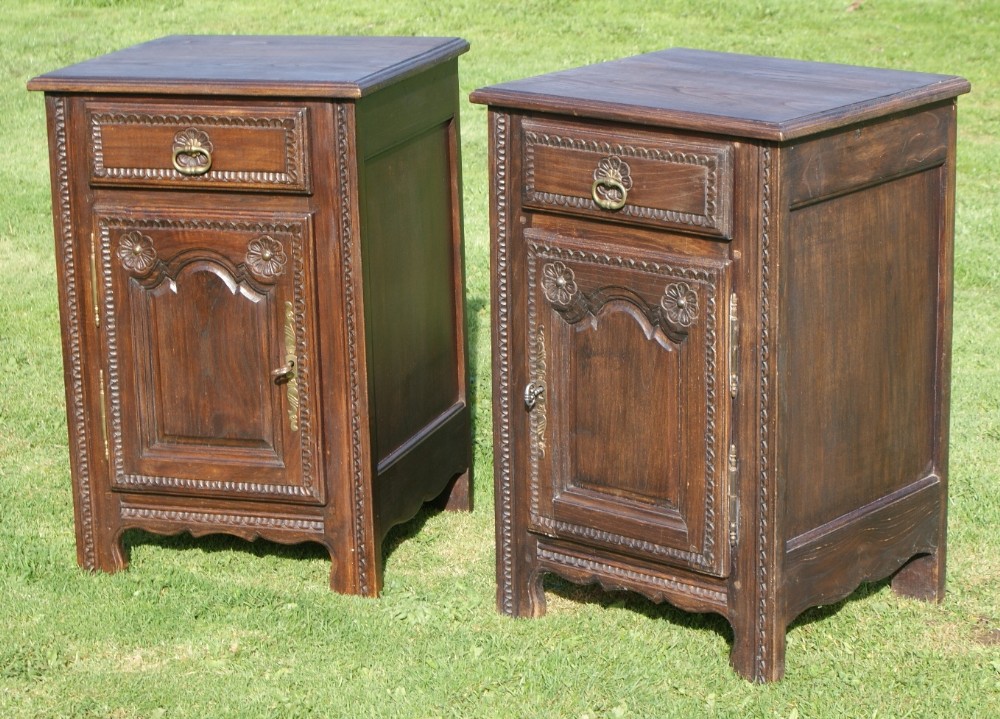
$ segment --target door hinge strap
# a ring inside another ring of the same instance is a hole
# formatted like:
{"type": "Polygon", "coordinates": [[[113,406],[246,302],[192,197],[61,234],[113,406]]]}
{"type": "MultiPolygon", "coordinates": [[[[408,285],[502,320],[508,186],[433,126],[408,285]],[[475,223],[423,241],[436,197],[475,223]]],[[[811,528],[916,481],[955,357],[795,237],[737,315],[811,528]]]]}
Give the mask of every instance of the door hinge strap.
{"type": "Polygon", "coordinates": [[[735,444],[731,444],[729,448],[728,463],[729,491],[729,540],[732,547],[737,545],[739,538],[739,522],[740,506],[738,492],[738,463],[735,444]]]}
{"type": "Polygon", "coordinates": [[[95,235],[91,232],[90,255],[91,285],[91,290],[95,327],[100,329],[100,311],[99,294],[98,275],[96,257],[95,235]]]}
{"type": "Polygon", "coordinates": [[[729,303],[729,326],[730,370],[729,382],[730,392],[732,399],[737,396],[739,382],[738,378],[739,356],[739,341],[738,306],[737,295],[731,292],[729,303]]]}
{"type": "Polygon", "coordinates": [[[99,416],[101,427],[101,435],[103,442],[103,449],[105,461],[110,461],[107,421],[106,404],[105,374],[103,369],[99,369],[99,416]]]}
{"type": "Polygon", "coordinates": [[[284,340],[287,366],[291,368],[285,381],[287,397],[289,425],[292,432],[297,432],[299,428],[299,395],[296,344],[296,332],[294,307],[291,301],[285,301],[285,307],[284,340]]]}

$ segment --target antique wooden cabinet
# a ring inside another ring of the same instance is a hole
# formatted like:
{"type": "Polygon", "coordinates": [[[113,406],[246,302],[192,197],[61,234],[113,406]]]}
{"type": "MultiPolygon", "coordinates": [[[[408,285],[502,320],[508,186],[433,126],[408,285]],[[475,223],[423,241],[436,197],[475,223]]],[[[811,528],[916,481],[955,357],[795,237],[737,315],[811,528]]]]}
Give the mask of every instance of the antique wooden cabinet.
{"type": "Polygon", "coordinates": [[[114,572],[127,564],[121,533],[132,527],[159,533],[226,533],[281,542],[319,541],[332,556],[331,587],[342,592],[376,596],[381,586],[381,543],[388,528],[413,516],[423,502],[436,497],[453,509],[469,508],[470,437],[463,307],[463,269],[457,99],[457,58],[469,45],[454,38],[233,37],[179,36],[157,40],[37,77],[28,86],[46,93],[78,558],[83,567],[114,572]]]}
{"type": "Polygon", "coordinates": [[[944,585],[956,95],[969,91],[968,82],[955,77],[674,49],[483,88],[471,99],[489,105],[498,606],[509,616],[536,616],[544,613],[543,574],[635,591],[691,611],[720,613],[735,629],[731,663],[742,676],[762,682],[783,675],[786,626],[806,608],[837,601],[865,581],[887,576],[900,593],[940,601],[944,585]]]}

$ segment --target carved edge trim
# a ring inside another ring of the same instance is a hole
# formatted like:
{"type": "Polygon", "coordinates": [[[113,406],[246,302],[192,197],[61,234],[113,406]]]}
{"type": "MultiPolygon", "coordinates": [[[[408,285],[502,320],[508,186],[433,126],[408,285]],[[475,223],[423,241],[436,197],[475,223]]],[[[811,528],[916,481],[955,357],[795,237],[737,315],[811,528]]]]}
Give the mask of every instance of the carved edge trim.
{"type": "Polygon", "coordinates": [[[536,257],[569,259],[596,264],[630,268],[662,276],[681,278],[699,282],[706,287],[708,298],[706,305],[706,394],[709,404],[706,413],[706,512],[705,529],[700,552],[688,552],[595,529],[558,521],[542,516],[540,509],[537,453],[532,446],[532,464],[530,478],[530,515],[533,522],[550,530],[627,547],[633,550],[672,558],[711,570],[714,569],[715,557],[715,444],[717,440],[714,409],[716,360],[717,318],[716,286],[718,274],[711,270],[689,267],[676,267],[667,264],[558,247],[529,240],[528,244],[529,328],[528,347],[534,345],[537,325],[534,297],[536,284],[536,257]]]}
{"type": "Polygon", "coordinates": [[[707,170],[705,190],[705,213],[702,215],[636,205],[629,203],[616,213],[641,219],[649,219],[701,227],[722,231],[725,217],[719,213],[719,168],[726,163],[729,148],[719,148],[718,152],[709,154],[664,150],[553,135],[527,130],[525,134],[525,196],[537,202],[575,208],[595,210],[599,209],[590,197],[579,197],[536,191],[535,186],[535,145],[575,150],[597,154],[640,158],[673,164],[702,166],[707,170]]]}
{"type": "Polygon", "coordinates": [[[74,484],[80,515],[79,529],[84,569],[93,570],[97,567],[94,528],[94,499],[91,492],[91,485],[82,360],[80,315],[70,189],[66,119],[66,99],[53,98],[54,132],[57,167],[57,197],[59,213],[59,249],[61,250],[64,274],[62,279],[66,295],[66,325],[68,329],[69,396],[68,419],[70,429],[71,451],[75,453],[76,465],[74,484]]]}
{"type": "Polygon", "coordinates": [[[304,241],[304,222],[285,222],[265,223],[192,219],[180,220],[163,218],[146,219],[106,216],[101,218],[100,232],[104,299],[104,323],[108,354],[108,393],[114,455],[113,470],[114,483],[118,486],[186,489],[198,491],[256,493],[287,497],[300,497],[319,500],[320,494],[313,478],[312,456],[313,452],[309,405],[309,359],[305,336],[305,297],[303,292],[304,264],[302,245],[304,241]],[[302,486],[187,479],[154,475],[140,475],[125,472],[122,438],[121,389],[119,382],[117,335],[117,319],[113,289],[110,229],[115,228],[166,229],[206,229],[218,231],[259,232],[291,235],[294,271],[293,294],[296,311],[296,338],[299,363],[300,423],[299,433],[302,468],[302,486]]]}
{"type": "Polygon", "coordinates": [[[702,551],[705,562],[715,562],[715,525],[716,515],[715,511],[716,485],[716,453],[715,448],[718,437],[716,422],[716,388],[717,356],[716,347],[718,339],[717,334],[717,302],[715,286],[711,285],[705,309],[705,329],[706,333],[705,358],[706,362],[705,385],[706,408],[705,413],[705,441],[706,445],[705,464],[706,497],[705,510],[705,528],[702,551]]]}
{"type": "MultiPolygon", "coordinates": [[[[288,497],[302,497],[315,498],[315,494],[297,486],[203,480],[192,480],[165,476],[129,474],[122,472],[116,474],[116,486],[139,488],[168,488],[204,491],[235,492],[264,494],[288,497]]],[[[113,426],[116,419],[113,409],[112,420],[113,426]]],[[[120,449],[116,441],[116,452],[120,452],[120,449]]],[[[116,456],[116,465],[120,464],[116,456]]]]}
{"type": "Polygon", "coordinates": [[[291,115],[283,114],[270,117],[152,114],[148,113],[92,112],[88,115],[91,129],[92,167],[93,177],[107,181],[142,180],[169,180],[201,184],[262,183],[288,186],[294,188],[308,189],[305,149],[306,109],[302,108],[291,115]],[[105,167],[102,128],[107,125],[150,125],[179,126],[188,125],[282,129],[285,134],[285,172],[268,172],[247,170],[214,172],[191,179],[171,168],[105,167]]]}
{"type": "MultiPolygon", "coordinates": [[[[724,607],[727,600],[727,593],[675,579],[671,579],[586,558],[579,557],[548,549],[541,548],[537,551],[539,559],[554,564],[591,572],[594,580],[604,585],[603,577],[617,577],[652,588],[685,594],[713,601],[720,608],[724,607]]],[[[654,592],[655,595],[660,596],[659,592],[654,592]]]]}
{"type": "Polygon", "coordinates": [[[507,220],[508,208],[508,161],[509,139],[508,135],[509,115],[493,111],[494,155],[494,184],[493,189],[497,215],[495,230],[496,262],[496,300],[494,306],[496,314],[496,339],[495,362],[498,377],[496,405],[500,409],[497,418],[498,430],[497,463],[499,490],[496,497],[498,512],[498,581],[500,589],[499,603],[503,614],[513,615],[513,508],[511,466],[510,380],[510,354],[509,257],[507,220]]]}
{"type": "Polygon", "coordinates": [[[769,594],[773,578],[769,576],[768,567],[771,560],[771,548],[767,538],[770,527],[770,484],[769,445],[771,348],[770,331],[770,265],[771,181],[771,149],[765,145],[763,152],[761,210],[760,260],[760,329],[759,352],[759,414],[760,442],[758,502],[758,553],[756,572],[758,589],[756,663],[758,680],[765,678],[769,653],[767,649],[770,628],[767,616],[774,611],[769,607],[769,594]]]}
{"type": "MultiPolygon", "coordinates": [[[[544,355],[544,326],[539,324],[537,314],[536,292],[537,284],[537,255],[533,252],[527,252],[527,288],[528,330],[527,343],[529,362],[529,382],[540,383],[548,393],[547,367],[544,355]]],[[[539,495],[539,476],[541,459],[544,455],[544,433],[547,422],[546,395],[542,394],[538,398],[536,406],[529,414],[529,448],[530,468],[529,472],[530,484],[529,515],[535,522],[541,514],[539,495]],[[539,432],[536,413],[545,412],[545,419],[539,432]]]]}
{"type": "Polygon", "coordinates": [[[316,520],[293,519],[261,516],[211,512],[193,512],[177,510],[165,510],[123,506],[121,510],[121,518],[126,519],[167,521],[174,523],[210,525],[214,527],[219,525],[252,529],[271,529],[322,533],[324,529],[324,522],[316,520]]]}
{"type": "Polygon", "coordinates": [[[340,221],[342,273],[347,339],[351,436],[351,452],[353,511],[353,539],[359,588],[363,595],[370,594],[368,558],[371,551],[367,531],[367,517],[364,458],[362,443],[361,408],[361,388],[358,351],[357,304],[358,289],[356,285],[353,250],[350,149],[348,139],[349,123],[348,110],[345,103],[337,103],[336,108],[337,159],[340,211],[340,221]]]}

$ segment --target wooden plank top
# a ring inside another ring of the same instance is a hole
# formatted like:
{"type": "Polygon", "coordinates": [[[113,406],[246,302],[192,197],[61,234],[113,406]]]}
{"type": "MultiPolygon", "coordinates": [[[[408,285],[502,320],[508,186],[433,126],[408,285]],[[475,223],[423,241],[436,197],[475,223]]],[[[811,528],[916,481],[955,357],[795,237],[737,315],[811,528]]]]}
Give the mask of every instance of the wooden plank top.
{"type": "Polygon", "coordinates": [[[440,62],[449,60],[469,50],[468,42],[460,38],[402,37],[264,36],[203,36],[173,36],[157,39],[39,76],[28,82],[28,89],[50,92],[93,92],[281,96],[340,98],[358,98],[440,62]]]}
{"type": "Polygon", "coordinates": [[[954,97],[970,91],[968,80],[955,76],[923,73],[675,48],[490,86],[471,93],[471,101],[493,106],[653,125],[777,141],[788,140],[954,97]]]}

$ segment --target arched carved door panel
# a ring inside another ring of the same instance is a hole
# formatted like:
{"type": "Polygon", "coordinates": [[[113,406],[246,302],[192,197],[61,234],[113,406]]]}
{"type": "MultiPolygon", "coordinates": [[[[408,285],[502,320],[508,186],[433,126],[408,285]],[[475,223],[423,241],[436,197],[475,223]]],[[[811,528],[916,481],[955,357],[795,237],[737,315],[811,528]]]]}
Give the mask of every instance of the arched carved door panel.
{"type": "Polygon", "coordinates": [[[609,550],[659,559],[723,576],[727,570],[726,511],[726,450],[728,443],[727,341],[729,282],[728,261],[660,254],[655,262],[642,256],[611,255],[582,248],[586,245],[542,230],[526,229],[528,384],[523,394],[531,468],[530,516],[533,529],[546,535],[606,545],[609,550]]]}

